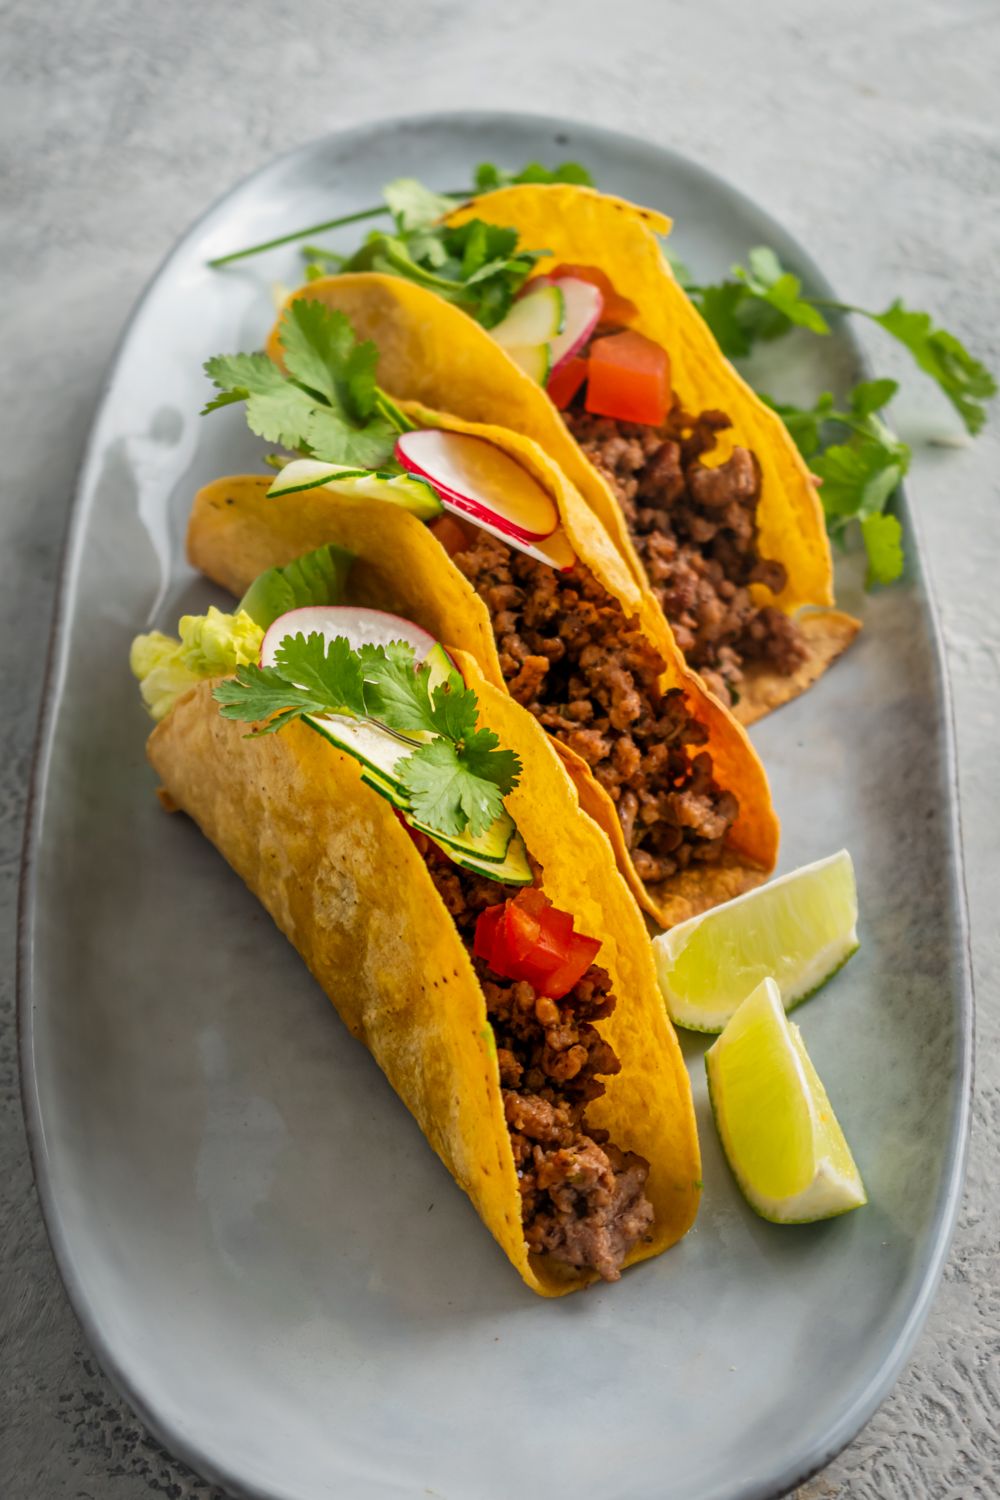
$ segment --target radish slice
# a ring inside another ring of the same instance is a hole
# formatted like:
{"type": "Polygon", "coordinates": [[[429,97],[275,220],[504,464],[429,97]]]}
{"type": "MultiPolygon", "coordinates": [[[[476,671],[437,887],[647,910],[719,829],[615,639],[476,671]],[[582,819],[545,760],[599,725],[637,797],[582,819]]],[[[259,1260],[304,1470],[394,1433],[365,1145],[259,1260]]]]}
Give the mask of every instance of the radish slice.
{"type": "Polygon", "coordinates": [[[346,637],[352,649],[368,644],[385,646],[394,641],[403,640],[412,646],[417,661],[422,661],[437,643],[434,637],[408,620],[383,611],[345,606],[310,606],[290,611],[277,619],[265,633],[261,646],[260,665],[266,667],[275,665],[276,654],[281,642],[290,636],[320,634],[328,642],[339,636],[346,637]]]}
{"type": "Polygon", "coordinates": [[[548,342],[561,333],[565,323],[564,297],[561,287],[554,284],[546,284],[518,299],[507,316],[490,330],[495,341],[505,348],[532,347],[548,342]]]}
{"type": "Polygon", "coordinates": [[[599,288],[591,283],[575,278],[562,278],[553,284],[562,292],[565,305],[564,329],[551,341],[551,356],[553,373],[585,344],[600,320],[604,304],[604,298],[599,288]]]}
{"type": "Polygon", "coordinates": [[[550,537],[534,543],[528,543],[517,541],[509,537],[500,537],[517,550],[560,571],[568,571],[576,564],[576,557],[563,531],[559,529],[550,537]]]}
{"type": "Polygon", "coordinates": [[[552,535],[559,525],[559,514],[553,498],[523,466],[494,444],[473,435],[433,429],[400,434],[396,444],[396,459],[411,473],[430,481],[446,508],[454,511],[508,541],[533,543],[552,535]]]}

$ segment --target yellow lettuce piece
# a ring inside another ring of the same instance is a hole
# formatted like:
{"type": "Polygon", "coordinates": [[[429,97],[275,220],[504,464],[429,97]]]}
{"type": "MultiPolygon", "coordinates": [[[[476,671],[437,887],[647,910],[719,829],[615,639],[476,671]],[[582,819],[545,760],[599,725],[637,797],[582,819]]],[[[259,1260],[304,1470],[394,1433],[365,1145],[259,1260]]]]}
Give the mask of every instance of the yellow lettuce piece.
{"type": "Polygon", "coordinates": [[[130,649],[130,669],[138,680],[143,701],[153,718],[158,721],[163,719],[183,693],[204,679],[233,674],[238,666],[258,661],[264,631],[243,609],[231,615],[211,606],[205,615],[184,615],[179,622],[179,638],[157,631],[136,636],[130,649]]]}

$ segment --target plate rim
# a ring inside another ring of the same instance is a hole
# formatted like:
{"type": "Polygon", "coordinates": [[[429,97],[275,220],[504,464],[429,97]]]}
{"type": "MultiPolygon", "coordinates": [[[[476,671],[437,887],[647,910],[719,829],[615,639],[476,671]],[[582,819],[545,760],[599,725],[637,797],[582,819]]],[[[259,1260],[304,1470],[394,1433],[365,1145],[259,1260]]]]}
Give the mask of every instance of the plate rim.
{"type": "MultiPolygon", "coordinates": [[[[482,127],[515,120],[540,132],[580,132],[609,141],[625,151],[652,152],[751,210],[785,241],[814,287],[834,301],[835,289],[797,237],[760,202],[694,157],[633,133],[567,116],[524,111],[455,109],[381,115],[311,137],[266,159],[215,196],[185,227],[158,262],[126,316],[105,368],[74,480],[60,549],[51,625],[29,773],[20,866],[16,928],[15,1006],[22,1117],[42,1222],[69,1304],[108,1379],[164,1449],[194,1472],[243,1500],[288,1500],[288,1491],[257,1488],[185,1435],[184,1428],[160,1416],[128,1378],[85,1295],[47,1171],[45,1129],[36,1085],[32,948],[38,894],[36,864],[69,635],[68,623],[88,510],[84,499],[118,363],[146,304],[172,262],[216,211],[257,179],[297,157],[314,154],[330,144],[397,129],[472,124],[482,127]]],[[[921,526],[902,483],[894,504],[914,535],[918,571],[923,586],[942,722],[942,778],[949,792],[946,831],[954,862],[955,881],[950,902],[958,940],[953,958],[958,982],[954,999],[958,1067],[952,1089],[942,1189],[934,1209],[934,1227],[919,1257],[920,1287],[889,1349],[858,1392],[801,1449],[801,1459],[761,1482],[749,1481],[732,1490],[727,1500],[779,1500],[832,1462],[868,1422],[895,1385],[926,1322],[948,1257],[964,1195],[974,1076],[975,1003],[953,699],[936,593],[923,565],[924,540],[921,526]]],[[[852,328],[841,321],[839,329],[864,379],[872,376],[868,360],[852,328]]]]}

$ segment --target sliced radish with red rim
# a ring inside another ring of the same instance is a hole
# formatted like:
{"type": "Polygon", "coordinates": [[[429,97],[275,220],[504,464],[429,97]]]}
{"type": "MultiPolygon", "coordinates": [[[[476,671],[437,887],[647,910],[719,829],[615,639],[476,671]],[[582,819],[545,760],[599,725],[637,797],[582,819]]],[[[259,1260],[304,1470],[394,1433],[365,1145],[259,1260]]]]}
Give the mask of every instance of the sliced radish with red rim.
{"type": "Polygon", "coordinates": [[[338,637],[345,637],[354,651],[363,645],[385,645],[401,640],[412,646],[417,662],[422,661],[437,644],[435,637],[408,620],[383,611],[349,606],[310,606],[290,611],[276,620],[265,633],[261,646],[260,665],[266,667],[275,665],[277,650],[285,639],[300,634],[306,637],[318,633],[328,642],[338,637]]]}
{"type": "Polygon", "coordinates": [[[476,436],[437,429],[426,429],[399,435],[396,445],[396,459],[410,472],[431,482],[445,506],[503,539],[520,543],[535,543],[552,536],[559,526],[559,513],[553,498],[527,469],[493,443],[476,436]]]}

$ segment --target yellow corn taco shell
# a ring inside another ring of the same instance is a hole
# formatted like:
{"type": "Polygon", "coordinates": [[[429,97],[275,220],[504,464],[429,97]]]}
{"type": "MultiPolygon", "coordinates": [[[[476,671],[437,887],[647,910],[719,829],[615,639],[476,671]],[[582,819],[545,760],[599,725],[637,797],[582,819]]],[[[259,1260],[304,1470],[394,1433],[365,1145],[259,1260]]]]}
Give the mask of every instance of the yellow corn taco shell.
{"type": "MultiPolygon", "coordinates": [[[[348,499],[319,489],[268,500],[269,477],[244,476],[220,479],[197,494],[188,529],[188,555],[193,564],[238,597],[266,567],[283,565],[328,541],[355,553],[349,584],[350,602],[400,613],[475,657],[487,679],[502,689],[504,684],[487,607],[425,525],[398,508],[380,501],[348,499]]],[[[608,835],[621,869],[641,907],[666,927],[759,884],[775,866],[779,830],[764,769],[744,730],[684,663],[664,617],[647,589],[639,585],[609,537],[560,470],[534,441],[506,429],[473,423],[406,402],[405,411],[421,425],[472,433],[493,442],[525,466],[555,498],[566,535],[573,549],[629,617],[636,617],[665,663],[664,688],[683,688],[696,718],[705,725],[718,784],[736,794],[741,808],[721,861],[684,870],[652,888],[640,880],[627,849],[612,800],[580,757],[553,740],[579,790],[582,803],[608,835]]]]}
{"type": "MultiPolygon", "coordinates": [[[[246,738],[245,726],[221,717],[207,681],[186,694],[151,735],[147,751],[170,802],[193,818],[293,943],[355,1037],[367,1046],[441,1158],[532,1291],[554,1297],[580,1288],[593,1276],[527,1252],[522,1231],[518,1184],[503,1108],[495,1048],[483,994],[464,947],[418,853],[388,804],[361,782],[358,764],[300,721],[259,740],[246,738]]],[[[523,781],[507,802],[531,853],[543,865],[546,894],[560,907],[573,913],[579,929],[602,939],[600,961],[610,972],[619,1004],[601,1028],[622,1061],[621,1073],[607,1079],[607,1095],[589,1108],[588,1120],[611,1131],[615,1142],[646,1157],[651,1168],[646,1190],[656,1213],[649,1240],[634,1247],[625,1265],[659,1254],[686,1233],[697,1211],[701,1170],[687,1071],[657,991],[650,950],[642,922],[614,866],[606,840],[579,806],[557,756],[525,712],[480,677],[470,658],[460,664],[479,695],[484,718],[524,761],[523,781]]]]}
{"type": "MultiPolygon", "coordinates": [[[[802,629],[807,660],[788,676],[762,665],[749,667],[734,714],[746,725],[799,694],[820,676],[853,639],[860,623],[845,613],[823,607],[833,603],[832,561],[822,511],[810,472],[778,415],[762,402],[721,353],[709,329],[675,279],[656,237],[670,228],[669,221],[649,210],[588,188],[561,184],[516,186],[499,190],[462,206],[448,220],[456,225],[475,217],[517,229],[524,245],[548,248],[550,256],[537,262],[539,274],[560,261],[605,268],[617,290],[639,309],[631,325],[669,350],[673,387],[686,410],[723,409],[733,422],[706,463],[724,463],[736,444],[752,449],[761,465],[761,496],[757,513],[761,555],[783,563],[788,581],[778,597],[756,584],[755,596],[790,613],[809,606],[808,624],[802,629]]],[[[319,299],[346,312],[360,338],[372,338],[380,348],[379,380],[393,396],[418,400],[476,422],[494,420],[535,439],[553,457],[609,532],[637,579],[644,574],[612,488],[581,451],[546,394],[474,320],[422,287],[374,272],[319,279],[293,295],[319,299]]],[[[267,346],[280,363],[276,324],[267,346]]]]}

